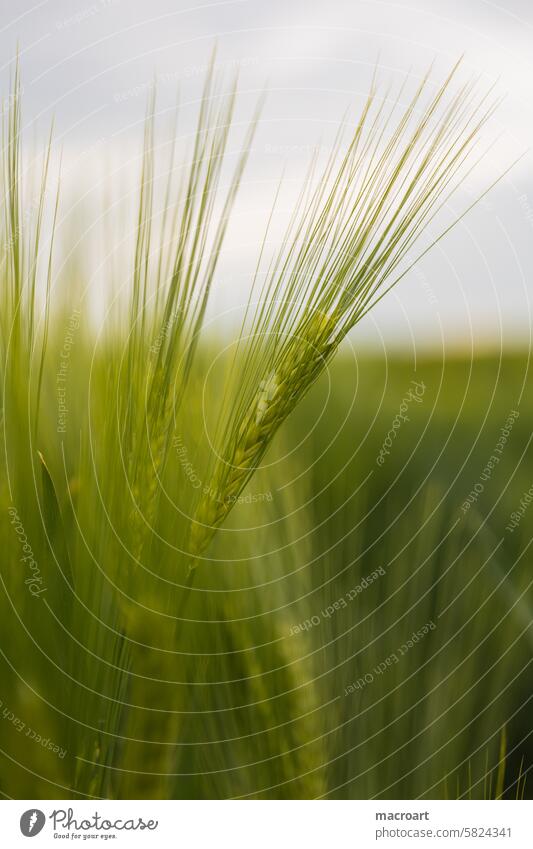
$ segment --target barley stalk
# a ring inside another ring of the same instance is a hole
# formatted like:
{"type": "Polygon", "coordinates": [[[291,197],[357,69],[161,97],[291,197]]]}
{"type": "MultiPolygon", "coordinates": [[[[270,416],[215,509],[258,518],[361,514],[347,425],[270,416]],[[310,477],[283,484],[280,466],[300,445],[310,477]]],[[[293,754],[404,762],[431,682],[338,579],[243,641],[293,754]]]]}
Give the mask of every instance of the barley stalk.
{"type": "Polygon", "coordinates": [[[216,497],[205,496],[200,502],[191,528],[189,550],[195,559],[206,549],[216,530],[222,523],[230,511],[235,498],[241,492],[249,478],[256,468],[277,430],[321,371],[336,348],[336,342],[330,340],[336,326],[336,317],[318,311],[305,328],[289,340],[286,351],[278,366],[263,380],[248,410],[238,428],[237,435],[224,465],[220,468],[215,487],[216,497]]]}
{"type": "Polygon", "coordinates": [[[243,338],[249,339],[240,371],[243,376],[236,396],[226,393],[221,412],[223,440],[211,475],[216,498],[201,498],[188,535],[193,568],[261,460],[278,428],[322,371],[345,335],[394,286],[429,248],[411,260],[410,252],[423,230],[455,191],[479,132],[496,107],[483,95],[477,96],[474,82],[464,84],[446,105],[446,97],[457,66],[427,103],[423,103],[429,79],[425,77],[407,106],[400,106],[400,94],[395,105],[402,111],[397,120],[384,104],[377,106],[374,82],[346,153],[341,157],[336,146],[314,191],[303,192],[280,251],[267,272],[260,297],[250,322],[251,300],[245,316],[243,338]]]}

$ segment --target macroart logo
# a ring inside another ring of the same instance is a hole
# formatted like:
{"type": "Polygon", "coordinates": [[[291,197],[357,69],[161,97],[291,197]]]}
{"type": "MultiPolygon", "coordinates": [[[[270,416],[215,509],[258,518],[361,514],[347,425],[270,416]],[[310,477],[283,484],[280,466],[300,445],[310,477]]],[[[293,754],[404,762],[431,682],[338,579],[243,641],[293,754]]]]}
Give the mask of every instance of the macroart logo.
{"type": "Polygon", "coordinates": [[[33,837],[40,833],[45,823],[46,818],[43,812],[38,809],[30,809],[23,813],[20,819],[20,829],[23,835],[27,837],[33,837]]]}

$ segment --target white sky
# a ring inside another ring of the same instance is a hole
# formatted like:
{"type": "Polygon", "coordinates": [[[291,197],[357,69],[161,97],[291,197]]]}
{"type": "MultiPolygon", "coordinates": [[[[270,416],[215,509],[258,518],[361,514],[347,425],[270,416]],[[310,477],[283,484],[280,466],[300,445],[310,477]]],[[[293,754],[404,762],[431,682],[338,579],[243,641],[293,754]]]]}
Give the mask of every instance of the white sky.
{"type": "MultiPolygon", "coordinates": [[[[95,170],[130,162],[123,170],[122,183],[133,188],[147,91],[156,75],[161,111],[171,106],[179,81],[184,102],[198,98],[205,66],[215,39],[219,47],[219,64],[230,69],[239,64],[241,94],[236,121],[248,119],[259,92],[266,86],[269,93],[213,299],[211,316],[243,302],[274,192],[284,165],[288,187],[297,187],[312,147],[321,144],[326,148],[348,106],[358,110],[377,59],[384,83],[410,72],[415,80],[435,60],[434,78],[437,84],[461,53],[465,54],[464,74],[475,73],[507,97],[486,138],[501,136],[497,148],[465,189],[474,193],[493,179],[518,154],[533,146],[533,3],[519,0],[499,4],[475,0],[414,0],[410,2],[339,0],[234,0],[206,3],[189,0],[16,0],[0,0],[0,54],[4,60],[0,81],[4,94],[8,92],[10,63],[19,43],[24,89],[23,109],[29,138],[35,125],[45,128],[54,114],[56,141],[64,150],[66,199],[98,183],[95,170]]],[[[441,338],[462,344],[502,337],[507,345],[529,337],[533,288],[533,205],[532,154],[528,155],[423,263],[357,330],[361,337],[381,344],[381,335],[392,341],[441,343],[441,338]]],[[[452,209],[458,213],[469,200],[468,192],[458,195],[452,209]]],[[[190,108],[184,112],[185,129],[195,111],[190,108]]],[[[86,205],[85,214],[94,215],[96,208],[86,205]]],[[[96,189],[115,192],[107,183],[96,189]]],[[[284,204],[289,211],[290,190],[284,204]]]]}

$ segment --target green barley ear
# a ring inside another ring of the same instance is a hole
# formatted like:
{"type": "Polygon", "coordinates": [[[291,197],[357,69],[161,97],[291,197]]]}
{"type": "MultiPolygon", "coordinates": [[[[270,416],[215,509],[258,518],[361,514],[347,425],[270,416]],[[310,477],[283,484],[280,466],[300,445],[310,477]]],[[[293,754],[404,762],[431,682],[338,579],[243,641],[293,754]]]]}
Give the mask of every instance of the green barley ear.
{"type": "Polygon", "coordinates": [[[227,463],[216,467],[214,492],[218,494],[218,498],[206,498],[201,501],[191,530],[190,541],[191,548],[195,555],[201,554],[207,546],[217,527],[222,523],[252,474],[257,467],[275,432],[322,370],[337,346],[330,340],[336,326],[336,318],[319,311],[312,319],[301,335],[292,337],[289,355],[261,381],[258,389],[245,415],[237,425],[237,429],[230,443],[227,463]]]}
{"type": "Polygon", "coordinates": [[[404,85],[392,107],[377,100],[374,80],[348,148],[342,157],[338,142],[314,190],[304,190],[280,252],[271,264],[254,311],[250,300],[236,357],[241,356],[239,374],[244,376],[236,391],[228,388],[220,415],[218,457],[211,469],[212,487],[217,497],[204,496],[197,506],[188,544],[193,566],[204,551],[262,458],[280,426],[322,372],[345,335],[407,272],[399,267],[409,256],[419,236],[450,198],[463,176],[472,168],[472,154],[478,134],[497,106],[488,93],[478,94],[475,80],[462,85],[456,93],[451,90],[459,62],[433,96],[427,97],[430,75],[426,75],[408,104],[400,109],[404,85]]]}

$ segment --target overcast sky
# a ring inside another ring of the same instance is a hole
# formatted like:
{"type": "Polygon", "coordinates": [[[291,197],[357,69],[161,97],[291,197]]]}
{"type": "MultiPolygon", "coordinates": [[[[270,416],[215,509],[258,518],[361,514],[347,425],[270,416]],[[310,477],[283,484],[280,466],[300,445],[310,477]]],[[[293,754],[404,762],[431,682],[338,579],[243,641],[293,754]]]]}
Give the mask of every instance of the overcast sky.
{"type": "MultiPolygon", "coordinates": [[[[97,159],[107,163],[130,159],[134,175],[147,93],[156,78],[161,113],[172,105],[179,82],[185,104],[198,99],[210,51],[218,42],[218,64],[229,72],[238,66],[240,95],[236,121],[247,121],[262,88],[269,92],[228,244],[212,306],[212,315],[242,303],[274,193],[283,167],[288,185],[298,185],[313,147],[320,145],[326,150],[347,107],[357,115],[377,60],[384,86],[410,72],[414,81],[435,61],[432,77],[437,85],[460,54],[465,54],[463,75],[479,74],[482,86],[494,83],[506,98],[486,138],[499,138],[495,150],[452,204],[458,214],[472,196],[533,143],[533,4],[524,0],[508,0],[500,4],[475,0],[413,0],[406,2],[339,0],[233,0],[205,3],[188,0],[16,0],[1,0],[0,38],[3,92],[7,94],[11,61],[19,44],[24,90],[24,119],[28,136],[55,116],[55,136],[66,161],[65,197],[84,189],[97,159]]],[[[502,338],[506,344],[529,338],[533,269],[533,202],[532,157],[530,152],[475,210],[402,283],[358,331],[364,339],[442,343],[441,339],[466,344],[502,338]]]]}

